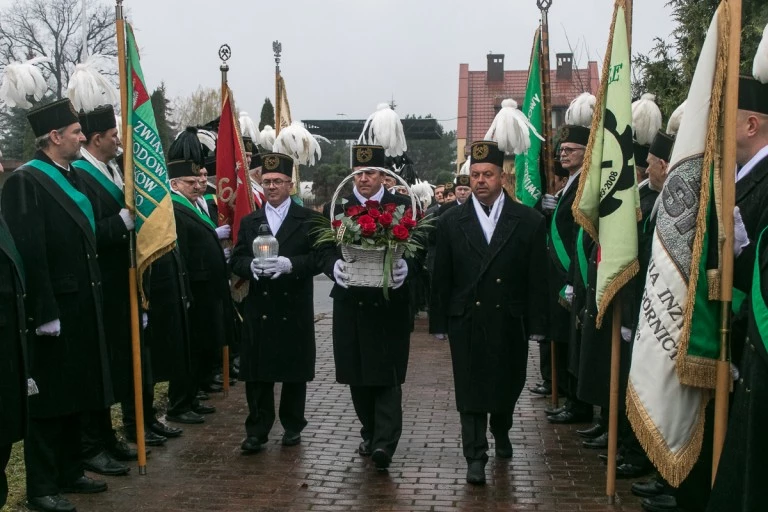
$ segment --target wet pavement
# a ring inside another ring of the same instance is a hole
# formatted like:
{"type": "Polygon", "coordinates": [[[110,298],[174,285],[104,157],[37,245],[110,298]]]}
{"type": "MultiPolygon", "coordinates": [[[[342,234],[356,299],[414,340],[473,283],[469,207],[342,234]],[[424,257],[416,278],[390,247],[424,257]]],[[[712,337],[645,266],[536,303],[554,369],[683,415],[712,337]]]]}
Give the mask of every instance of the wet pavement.
{"type": "MultiPolygon", "coordinates": [[[[529,510],[534,511],[639,511],[639,501],[629,493],[629,481],[619,481],[617,505],[608,506],[604,497],[605,468],[598,459],[596,451],[583,449],[574,430],[585,426],[554,426],[547,423],[543,410],[546,400],[524,391],[515,412],[515,422],[510,435],[515,454],[511,461],[494,458],[492,437],[486,486],[476,487],[465,483],[466,466],[461,454],[459,418],[455,408],[448,342],[439,341],[428,335],[425,317],[418,318],[412,344],[408,377],[403,390],[404,421],[402,438],[388,473],[376,473],[370,458],[358,457],[359,428],[347,387],[335,383],[331,339],[331,301],[326,297],[331,283],[320,277],[316,282],[317,311],[317,368],[315,381],[308,385],[306,417],[310,423],[302,434],[302,443],[295,447],[281,447],[282,428],[277,421],[264,451],[256,455],[242,456],[239,447],[244,435],[243,423],[247,413],[242,382],[233,387],[228,399],[214,394],[210,402],[219,412],[206,417],[205,425],[185,426],[183,437],[168,441],[166,447],[152,448],[147,476],[139,476],[135,466],[129,476],[108,478],[109,492],[96,495],[73,495],[69,497],[81,511],[311,511],[529,510]]],[[[538,379],[538,351],[533,345],[529,357],[529,383],[538,379]]]]}

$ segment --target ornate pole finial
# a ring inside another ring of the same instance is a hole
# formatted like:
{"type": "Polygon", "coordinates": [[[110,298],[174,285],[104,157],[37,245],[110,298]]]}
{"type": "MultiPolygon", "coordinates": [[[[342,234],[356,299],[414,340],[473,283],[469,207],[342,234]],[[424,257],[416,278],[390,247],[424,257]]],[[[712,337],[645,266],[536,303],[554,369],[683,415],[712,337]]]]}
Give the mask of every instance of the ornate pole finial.
{"type": "Polygon", "coordinates": [[[552,3],[552,0],[537,0],[537,5],[540,10],[546,12],[550,7],[552,3]]]}
{"type": "Polygon", "coordinates": [[[279,73],[280,69],[280,58],[282,50],[282,46],[280,42],[276,40],[272,43],[276,66],[276,72],[279,73]]]}
{"type": "Polygon", "coordinates": [[[222,73],[226,73],[229,69],[227,62],[231,56],[231,49],[229,45],[225,43],[219,48],[218,55],[222,62],[220,69],[222,73]]]}

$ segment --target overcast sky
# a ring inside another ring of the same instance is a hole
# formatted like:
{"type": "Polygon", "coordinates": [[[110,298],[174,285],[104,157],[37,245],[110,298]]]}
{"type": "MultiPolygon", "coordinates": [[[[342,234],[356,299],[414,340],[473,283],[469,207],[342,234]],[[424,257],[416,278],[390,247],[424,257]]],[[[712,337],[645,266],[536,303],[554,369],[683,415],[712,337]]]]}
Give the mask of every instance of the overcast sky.
{"type": "MultiPolygon", "coordinates": [[[[226,41],[232,48],[229,79],[238,106],[257,120],[265,97],[274,97],[274,62],[271,43],[277,38],[282,44],[282,70],[294,119],[327,119],[367,117],[381,101],[395,100],[399,114],[433,115],[449,129],[455,128],[459,63],[469,63],[470,70],[485,70],[487,52],[505,53],[505,69],[527,69],[533,34],[540,18],[535,0],[491,0],[475,1],[439,0],[282,0],[273,2],[234,0],[124,0],[140,47],[145,78],[151,90],[164,80],[171,97],[189,94],[199,86],[220,87],[218,47],[226,41]]],[[[613,6],[613,0],[554,0],[549,14],[551,54],[569,51],[566,36],[574,50],[577,64],[583,68],[588,60],[596,60],[602,65],[613,6]]],[[[665,0],[635,0],[633,31],[633,53],[649,51],[655,37],[667,38],[673,27],[665,0]]],[[[0,6],[8,6],[11,0],[0,0],[0,6]]]]}

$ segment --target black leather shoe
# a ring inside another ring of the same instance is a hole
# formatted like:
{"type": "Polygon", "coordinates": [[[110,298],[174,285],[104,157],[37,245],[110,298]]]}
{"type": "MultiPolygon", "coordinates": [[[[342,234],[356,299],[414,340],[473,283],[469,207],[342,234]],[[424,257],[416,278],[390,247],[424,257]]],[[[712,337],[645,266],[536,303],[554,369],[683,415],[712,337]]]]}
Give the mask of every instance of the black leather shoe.
{"type": "Polygon", "coordinates": [[[528,388],[530,392],[536,395],[546,396],[551,395],[552,391],[552,387],[550,382],[541,382],[532,387],[528,388]]]}
{"type": "Polygon", "coordinates": [[[582,412],[572,409],[570,410],[566,410],[556,415],[548,416],[547,420],[553,424],[565,424],[586,423],[592,421],[592,411],[584,411],[582,412]]]}
{"type": "Polygon", "coordinates": [[[594,439],[600,436],[606,431],[604,426],[598,423],[586,429],[576,430],[576,433],[581,437],[587,439],[594,439]]]}
{"type": "Polygon", "coordinates": [[[511,443],[507,434],[503,434],[498,436],[494,435],[495,441],[495,454],[497,458],[506,459],[512,458],[513,454],[513,449],[511,443]]]}
{"type": "Polygon", "coordinates": [[[635,496],[648,498],[658,496],[664,493],[668,489],[658,477],[654,477],[644,482],[636,482],[632,484],[631,491],[635,496]]]}
{"type": "Polygon", "coordinates": [[[223,386],[219,384],[215,383],[209,383],[203,386],[202,385],[202,390],[207,393],[218,393],[223,392],[223,386]]]}
{"type": "Polygon", "coordinates": [[[187,411],[178,415],[174,415],[166,414],[166,420],[173,422],[187,424],[200,424],[205,422],[204,418],[200,415],[195,412],[191,411],[187,411]]]}
{"type": "Polygon", "coordinates": [[[630,463],[626,462],[618,465],[616,469],[616,477],[620,479],[628,479],[637,478],[646,475],[652,471],[652,466],[637,465],[630,463]]]}
{"type": "Polygon", "coordinates": [[[301,440],[301,437],[300,433],[286,431],[282,437],[281,444],[284,446],[294,446],[300,444],[301,440]]]}
{"type": "Polygon", "coordinates": [[[485,470],[485,463],[481,460],[476,460],[469,462],[466,478],[467,483],[475,485],[483,485],[486,483],[485,470]]]}
{"type": "Polygon", "coordinates": [[[606,449],[608,446],[608,433],[604,431],[604,433],[593,439],[588,439],[582,442],[582,447],[590,449],[606,449]]]}
{"type": "MultiPolygon", "coordinates": [[[[218,374],[213,377],[213,382],[216,384],[223,386],[224,379],[222,374],[218,374]]],[[[230,386],[234,386],[237,382],[237,380],[236,376],[232,376],[230,373],[230,378],[229,380],[230,386]]]]}
{"type": "MultiPolygon", "coordinates": [[[[148,429],[145,429],[145,445],[150,446],[163,446],[167,440],[167,438],[159,435],[148,429]]],[[[126,434],[126,438],[130,441],[135,443],[137,442],[136,435],[136,431],[127,431],[126,434]]]]}
{"type": "Polygon", "coordinates": [[[198,391],[197,396],[196,394],[196,399],[200,401],[205,401],[210,399],[210,397],[206,392],[202,391],[198,391]]]}
{"type": "Polygon", "coordinates": [[[110,456],[105,450],[92,457],[84,460],[83,459],[82,464],[84,469],[97,474],[109,476],[120,476],[127,475],[131,471],[129,467],[119,463],[110,456]]]}
{"type": "Polygon", "coordinates": [[[66,485],[61,486],[61,493],[91,494],[105,492],[108,487],[106,482],[93,479],[87,476],[82,476],[74,481],[66,485]]]}
{"type": "Polygon", "coordinates": [[[244,454],[251,454],[260,452],[262,449],[262,443],[260,439],[256,437],[248,436],[241,444],[241,449],[244,454]]]}
{"type": "Polygon", "coordinates": [[[383,471],[387,470],[391,462],[391,456],[383,449],[379,448],[379,449],[374,450],[371,457],[375,465],[375,468],[379,471],[383,471]]]}
{"type": "Polygon", "coordinates": [[[47,512],[76,512],[76,507],[64,497],[60,495],[51,495],[47,496],[28,498],[26,505],[28,509],[36,511],[47,512]]]}
{"type": "Polygon", "coordinates": [[[156,434],[163,436],[167,438],[176,438],[181,436],[183,432],[183,429],[166,425],[163,423],[158,421],[150,425],[149,429],[156,434]]]}
{"type": "Polygon", "coordinates": [[[199,415],[207,414],[211,414],[216,412],[216,407],[208,405],[200,404],[195,405],[191,408],[193,412],[199,415]]]}
{"type": "MultiPolygon", "coordinates": [[[[119,441],[107,450],[112,458],[118,461],[138,461],[138,451],[123,441],[119,441]]],[[[149,454],[151,452],[147,449],[145,453],[149,454]]]]}
{"type": "Polygon", "coordinates": [[[678,510],[676,499],[674,496],[666,494],[662,494],[657,496],[649,498],[643,498],[641,501],[641,507],[648,512],[673,512],[678,510]]]}
{"type": "Polygon", "coordinates": [[[358,453],[359,455],[365,457],[372,455],[372,444],[371,440],[364,440],[359,444],[358,453]]]}
{"type": "MultiPolygon", "coordinates": [[[[598,458],[604,463],[602,464],[607,464],[607,460],[608,458],[607,454],[603,453],[598,455],[598,458]]],[[[617,463],[618,465],[622,464],[624,460],[624,456],[620,454],[618,454],[616,458],[617,463]]]]}

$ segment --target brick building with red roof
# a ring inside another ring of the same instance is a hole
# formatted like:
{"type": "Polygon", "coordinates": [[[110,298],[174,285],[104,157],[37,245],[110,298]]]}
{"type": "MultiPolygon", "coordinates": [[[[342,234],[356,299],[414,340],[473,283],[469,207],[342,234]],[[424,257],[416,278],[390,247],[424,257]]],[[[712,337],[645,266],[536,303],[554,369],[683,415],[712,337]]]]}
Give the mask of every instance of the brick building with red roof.
{"type": "MultiPolygon", "coordinates": [[[[457,164],[461,164],[465,159],[465,147],[473,141],[483,139],[504,99],[511,98],[522,108],[528,76],[528,70],[504,70],[504,54],[487,54],[487,69],[482,71],[470,71],[468,64],[460,64],[457,133],[457,164]]],[[[557,66],[549,72],[552,92],[552,107],[553,129],[564,123],[565,112],[571,101],[582,92],[589,92],[595,94],[599,86],[598,66],[596,61],[588,61],[586,69],[574,69],[573,64],[573,54],[569,53],[556,54],[557,66]]]]}

